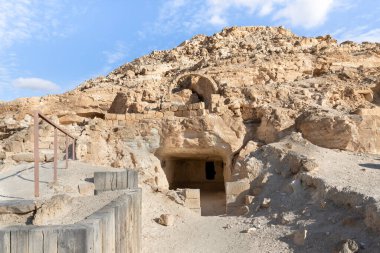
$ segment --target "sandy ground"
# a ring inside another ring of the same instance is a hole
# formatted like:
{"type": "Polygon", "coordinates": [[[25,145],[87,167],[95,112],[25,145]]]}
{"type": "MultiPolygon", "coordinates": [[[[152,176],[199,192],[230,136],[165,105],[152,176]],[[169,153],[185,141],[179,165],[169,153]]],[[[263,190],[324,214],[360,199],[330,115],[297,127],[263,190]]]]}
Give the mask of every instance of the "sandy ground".
{"type": "MultiPolygon", "coordinates": [[[[80,196],[78,190],[78,185],[93,180],[94,172],[107,170],[111,172],[111,169],[107,167],[97,166],[90,165],[82,162],[69,160],[69,164],[68,169],[65,169],[65,162],[61,160],[58,164],[58,184],[53,184],[53,163],[46,163],[40,164],[40,197],[36,199],[47,199],[58,194],[68,194],[72,196],[80,196]]],[[[35,199],[34,194],[34,163],[24,163],[10,168],[5,171],[0,171],[0,200],[21,199],[35,199]]],[[[112,171],[116,171],[118,169],[112,169],[112,171]]]]}
{"type": "Polygon", "coordinates": [[[212,252],[290,252],[287,244],[279,240],[288,231],[271,226],[266,218],[262,217],[255,219],[245,217],[227,216],[201,216],[170,200],[164,194],[153,192],[149,187],[143,186],[143,252],[165,252],[169,253],[212,252]],[[176,218],[174,226],[165,227],[159,224],[154,220],[164,213],[174,214],[176,218]],[[250,228],[258,228],[255,232],[247,233],[243,232],[250,228]]]}
{"type": "MultiPolygon", "coordinates": [[[[160,192],[155,192],[148,185],[140,184],[143,191],[142,213],[143,223],[142,243],[144,252],[186,253],[191,252],[293,252],[301,253],[306,252],[314,253],[331,252],[340,240],[353,239],[360,244],[360,252],[380,252],[380,236],[365,225],[363,214],[349,206],[339,206],[334,202],[326,199],[325,206],[321,206],[320,199],[315,198],[317,188],[300,186],[296,192],[287,191],[289,184],[296,178],[281,176],[272,167],[268,180],[261,193],[256,197],[249,214],[245,216],[226,216],[217,212],[212,213],[214,207],[219,210],[223,205],[220,191],[215,193],[216,198],[210,195],[201,195],[202,206],[209,216],[201,216],[176,203],[160,192]],[[156,222],[162,213],[176,215],[174,226],[165,227],[156,222]],[[293,241],[293,232],[305,228],[308,234],[304,245],[296,245],[293,241]],[[264,197],[272,199],[270,208],[256,208],[264,197]]],[[[351,194],[359,194],[364,201],[380,201],[380,176],[379,157],[324,149],[309,145],[294,144],[291,149],[318,160],[319,168],[311,172],[306,176],[321,180],[327,188],[343,193],[342,202],[349,200],[351,194]]],[[[69,170],[59,169],[59,185],[50,184],[52,177],[52,164],[41,165],[41,200],[45,200],[54,195],[65,193],[69,194],[70,208],[47,216],[41,215],[44,224],[64,224],[74,222],[81,219],[102,207],[117,196],[117,192],[104,194],[99,196],[80,196],[78,192],[78,184],[91,181],[94,171],[109,170],[109,168],[93,166],[78,162],[70,162],[69,170]]],[[[22,164],[0,173],[0,199],[33,199],[33,164],[22,164]]],[[[286,147],[284,143],[274,144],[281,148],[286,147]]],[[[67,201],[65,196],[62,201],[67,201]]],[[[63,163],[58,167],[63,167],[63,163]]]]}
{"type": "MultiPolygon", "coordinates": [[[[334,197],[341,198],[340,201],[316,198],[320,190],[300,184],[296,192],[289,192],[289,185],[298,177],[294,176],[285,177],[276,172],[273,166],[269,171],[268,181],[252,205],[250,214],[245,216],[200,216],[173,202],[161,193],[153,192],[147,187],[143,187],[143,252],[178,252],[182,253],[193,252],[286,252],[309,253],[332,252],[340,240],[353,239],[360,245],[360,252],[367,252],[371,253],[380,252],[380,236],[365,225],[363,213],[346,203],[356,203],[358,195],[362,204],[378,202],[380,194],[380,173],[379,156],[359,154],[335,150],[330,150],[317,147],[309,143],[305,145],[293,144],[292,150],[309,157],[315,158],[320,167],[314,171],[309,172],[307,176],[323,182],[326,191],[331,190],[337,193],[334,197]],[[158,224],[155,220],[163,213],[173,214],[177,217],[174,226],[166,227],[158,224]],[[308,230],[304,245],[296,245],[293,240],[293,233],[302,229],[308,230]],[[264,197],[272,199],[270,208],[256,208],[264,197]],[[252,228],[250,233],[244,233],[248,228],[252,228]]],[[[285,143],[278,143],[278,147],[286,147],[285,143]]],[[[205,196],[204,201],[212,197],[205,196]]],[[[216,200],[215,205],[219,205],[216,200]]]]}

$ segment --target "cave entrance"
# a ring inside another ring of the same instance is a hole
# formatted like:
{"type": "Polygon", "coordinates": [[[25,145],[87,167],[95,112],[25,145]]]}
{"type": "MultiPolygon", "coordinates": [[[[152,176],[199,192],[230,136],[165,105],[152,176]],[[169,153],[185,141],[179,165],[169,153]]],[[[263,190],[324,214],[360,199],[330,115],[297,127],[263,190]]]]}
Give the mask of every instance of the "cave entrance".
{"type": "Polygon", "coordinates": [[[167,157],[163,163],[163,168],[168,180],[170,189],[186,188],[193,189],[200,189],[200,198],[201,216],[213,216],[226,214],[226,199],[224,185],[224,160],[220,157],[202,157],[204,158],[196,157],[167,157]]]}

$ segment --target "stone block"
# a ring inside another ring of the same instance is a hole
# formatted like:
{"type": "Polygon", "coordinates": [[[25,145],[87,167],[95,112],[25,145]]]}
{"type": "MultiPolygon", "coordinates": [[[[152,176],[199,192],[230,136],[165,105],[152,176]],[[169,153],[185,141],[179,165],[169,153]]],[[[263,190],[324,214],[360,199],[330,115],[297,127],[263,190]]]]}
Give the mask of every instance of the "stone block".
{"type": "Polygon", "coordinates": [[[116,120],[123,121],[125,120],[125,114],[116,114],[116,120]]]}
{"type": "Polygon", "coordinates": [[[88,238],[87,228],[83,226],[78,224],[72,225],[66,225],[61,227],[58,232],[58,239],[57,243],[58,247],[58,253],[75,253],[92,252],[90,248],[87,244],[88,238]]]}
{"type": "Polygon", "coordinates": [[[170,111],[174,112],[178,111],[179,107],[178,109],[178,105],[171,105],[170,110],[170,111]]]}
{"type": "MultiPolygon", "coordinates": [[[[34,162],[34,153],[30,152],[26,152],[24,153],[18,153],[13,155],[12,158],[14,161],[21,162],[34,162]]],[[[40,161],[44,161],[45,160],[45,156],[44,155],[40,153],[39,156],[40,161]]]]}
{"type": "Polygon", "coordinates": [[[192,109],[194,110],[205,109],[205,105],[204,102],[198,102],[200,103],[196,103],[192,104],[192,109]]]}
{"type": "Polygon", "coordinates": [[[29,233],[28,228],[21,226],[17,226],[19,227],[12,227],[10,230],[11,241],[10,239],[11,247],[11,252],[14,253],[21,253],[28,252],[29,246],[29,233]]]}
{"type": "Polygon", "coordinates": [[[175,220],[175,216],[171,214],[162,214],[159,219],[159,222],[158,223],[165,226],[170,226],[174,225],[175,220]]]}
{"type": "Polygon", "coordinates": [[[126,126],[126,121],[124,120],[118,120],[118,126],[126,126]]]}
{"type": "Polygon", "coordinates": [[[1,230],[0,231],[0,252],[5,253],[11,253],[11,238],[10,231],[5,229],[1,230]]]}
{"type": "Polygon", "coordinates": [[[163,118],[164,116],[163,112],[156,112],[156,117],[159,118],[163,118]]]}
{"type": "Polygon", "coordinates": [[[102,238],[103,252],[106,252],[115,253],[115,210],[112,208],[108,208],[106,207],[101,209],[94,214],[90,216],[91,219],[94,218],[100,219],[102,223],[102,238]]]}
{"type": "Polygon", "coordinates": [[[117,118],[117,114],[109,114],[109,119],[114,120],[118,119],[117,118]]]}
{"type": "Polygon", "coordinates": [[[197,116],[202,116],[206,115],[206,110],[204,109],[198,109],[197,112],[197,116]]]}
{"type": "Polygon", "coordinates": [[[188,109],[187,105],[179,105],[178,108],[178,110],[183,111],[187,110],[188,109]]]}
{"type": "Polygon", "coordinates": [[[183,111],[176,111],[174,115],[177,117],[183,117],[183,111]]]}
{"type": "Polygon", "coordinates": [[[175,113],[171,111],[165,111],[164,113],[164,117],[171,117],[175,115],[175,113]]]}
{"type": "Polygon", "coordinates": [[[199,197],[198,199],[192,199],[186,198],[184,204],[185,207],[192,208],[200,208],[200,201],[199,197]]]}
{"type": "Polygon", "coordinates": [[[94,175],[95,192],[100,191],[111,191],[116,189],[116,173],[112,172],[95,172],[94,175]]]}
{"type": "Polygon", "coordinates": [[[119,190],[127,189],[128,187],[128,175],[127,171],[122,171],[124,172],[116,172],[116,189],[119,190]]]}
{"type": "Polygon", "coordinates": [[[129,189],[133,189],[138,187],[138,175],[137,171],[129,170],[127,170],[128,176],[128,187],[129,189]]]}
{"type": "Polygon", "coordinates": [[[182,117],[190,117],[190,111],[188,110],[184,111],[182,111],[182,117]]]}
{"type": "Polygon", "coordinates": [[[25,151],[23,142],[21,141],[13,141],[9,142],[9,143],[5,145],[5,150],[8,151],[16,153],[24,152],[25,151]]]}
{"type": "Polygon", "coordinates": [[[100,220],[89,220],[85,219],[77,223],[80,225],[85,227],[87,231],[87,242],[88,248],[92,249],[92,251],[90,252],[97,253],[102,253],[102,241],[101,234],[102,236],[101,229],[100,220]]]}
{"type": "Polygon", "coordinates": [[[127,193],[131,196],[130,224],[129,227],[130,228],[129,235],[130,240],[129,243],[128,252],[141,252],[141,241],[142,231],[141,206],[141,202],[142,193],[141,189],[134,189],[127,193]]]}
{"type": "Polygon", "coordinates": [[[39,252],[44,252],[44,239],[43,230],[38,228],[31,228],[29,229],[28,244],[29,251],[30,253],[39,252]]]}
{"type": "Polygon", "coordinates": [[[197,111],[195,110],[189,110],[189,116],[192,117],[196,117],[197,115],[197,111]]]}
{"type": "Polygon", "coordinates": [[[184,189],[184,192],[185,198],[194,199],[200,199],[200,189],[184,189]]]}
{"type": "Polygon", "coordinates": [[[115,249],[116,253],[128,252],[127,251],[127,246],[128,248],[127,239],[127,235],[128,225],[127,221],[128,215],[128,205],[130,205],[131,198],[126,195],[120,196],[117,200],[112,203],[114,205],[115,209],[115,219],[116,223],[115,232],[115,239],[117,243],[116,242],[115,249]]]}
{"type": "Polygon", "coordinates": [[[95,187],[94,183],[84,182],[86,183],[82,183],[78,185],[78,190],[81,195],[85,195],[89,196],[94,194],[95,187]]]}
{"type": "Polygon", "coordinates": [[[219,101],[221,97],[219,94],[211,94],[211,103],[217,104],[219,101]]]}
{"type": "Polygon", "coordinates": [[[58,231],[60,227],[58,226],[44,226],[46,227],[41,227],[34,229],[37,230],[42,230],[44,237],[44,251],[42,252],[54,252],[54,253],[58,251],[58,231]]]}
{"type": "Polygon", "coordinates": [[[249,192],[250,186],[249,182],[239,181],[235,181],[237,182],[225,182],[226,195],[237,195],[242,194],[247,195],[245,194],[249,192]]]}

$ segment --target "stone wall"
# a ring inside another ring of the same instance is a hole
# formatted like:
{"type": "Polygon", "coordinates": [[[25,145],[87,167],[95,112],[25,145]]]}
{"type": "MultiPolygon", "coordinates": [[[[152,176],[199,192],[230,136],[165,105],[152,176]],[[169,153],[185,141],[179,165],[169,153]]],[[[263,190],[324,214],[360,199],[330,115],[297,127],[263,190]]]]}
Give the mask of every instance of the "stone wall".
{"type": "Polygon", "coordinates": [[[105,191],[110,191],[130,189],[134,189],[138,187],[138,175],[137,171],[130,170],[126,170],[121,172],[120,171],[116,172],[96,172],[94,173],[95,195],[105,191]]]}
{"type": "Polygon", "coordinates": [[[122,191],[125,192],[118,198],[78,223],[67,225],[41,226],[16,226],[0,229],[0,253],[39,253],[43,252],[54,253],[108,253],[141,252],[141,202],[142,194],[141,189],[131,189],[122,191]]]}

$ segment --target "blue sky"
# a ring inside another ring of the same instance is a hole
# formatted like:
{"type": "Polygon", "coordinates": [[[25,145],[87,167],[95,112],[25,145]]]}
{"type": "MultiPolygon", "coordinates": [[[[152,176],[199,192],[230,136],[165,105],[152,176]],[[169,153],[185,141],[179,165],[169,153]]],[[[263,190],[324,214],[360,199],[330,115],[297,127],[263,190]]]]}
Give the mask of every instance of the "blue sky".
{"type": "Polygon", "coordinates": [[[257,25],[274,26],[282,25],[303,36],[314,36],[330,34],[340,41],[348,40],[380,42],[380,2],[376,0],[168,0],[141,0],[137,1],[119,0],[0,0],[0,100],[11,100],[19,97],[40,96],[50,94],[62,93],[75,87],[85,80],[101,75],[105,75],[117,67],[154,50],[169,49],[199,33],[210,35],[221,30],[224,26],[253,26],[257,25]]]}

